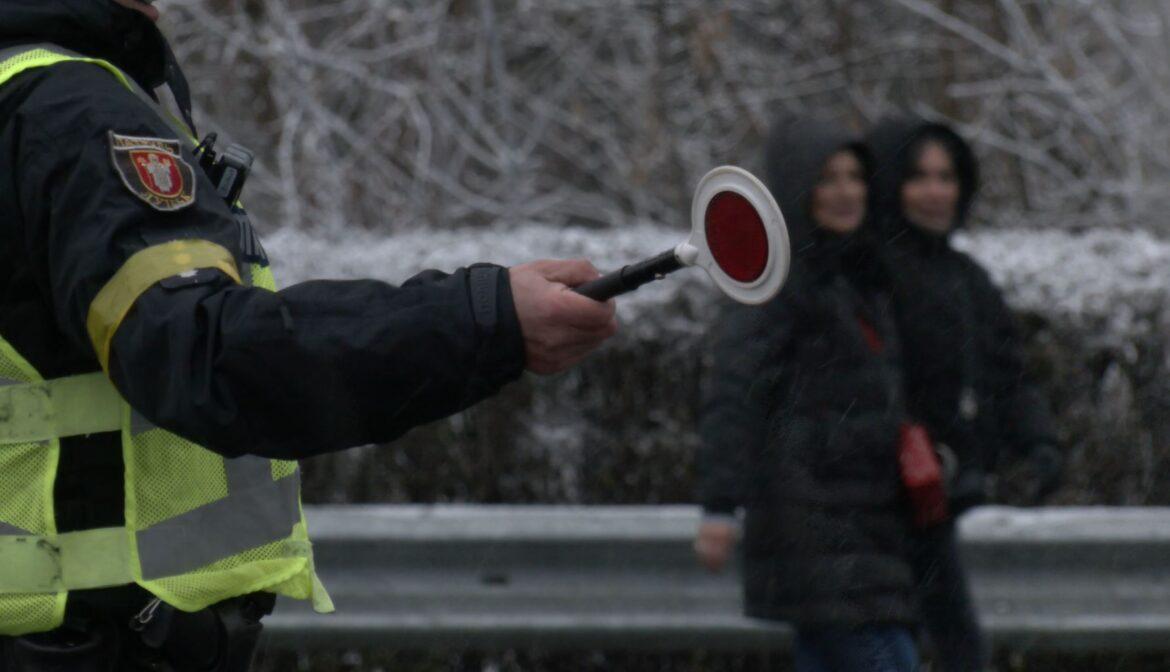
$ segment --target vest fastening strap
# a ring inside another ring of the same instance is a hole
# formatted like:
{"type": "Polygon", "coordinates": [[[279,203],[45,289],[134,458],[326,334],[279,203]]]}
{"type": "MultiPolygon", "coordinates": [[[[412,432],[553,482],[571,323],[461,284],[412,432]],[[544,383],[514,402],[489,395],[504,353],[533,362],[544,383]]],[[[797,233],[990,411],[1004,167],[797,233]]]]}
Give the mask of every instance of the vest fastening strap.
{"type": "Polygon", "coordinates": [[[0,437],[0,444],[9,444],[47,441],[57,438],[121,430],[122,417],[122,399],[108,378],[101,372],[37,382],[5,384],[10,381],[0,381],[0,437]]]}
{"type": "MultiPolygon", "coordinates": [[[[120,404],[122,398],[109,379],[101,371],[59,379],[29,383],[0,377],[0,418],[8,418],[0,422],[0,445],[30,441],[48,441],[52,439],[96,433],[121,431],[121,413],[110,408],[116,403],[108,399],[109,394],[117,397],[116,402],[120,404]],[[54,405],[49,411],[53,416],[52,428],[46,426],[44,420],[36,419],[31,425],[20,425],[19,414],[9,413],[9,409],[25,408],[46,403],[46,399],[52,400],[54,405]],[[82,394],[88,395],[84,404],[65,405],[60,402],[82,394]]],[[[130,434],[135,436],[159,428],[136,410],[131,409],[130,434]]],[[[4,524],[0,521],[0,534],[6,534],[4,524]]]]}
{"type": "Polygon", "coordinates": [[[0,594],[23,593],[47,593],[122,585],[134,582],[130,567],[130,536],[125,527],[95,529],[61,534],[48,538],[33,536],[0,535],[0,563],[6,571],[0,573],[0,594]]]}

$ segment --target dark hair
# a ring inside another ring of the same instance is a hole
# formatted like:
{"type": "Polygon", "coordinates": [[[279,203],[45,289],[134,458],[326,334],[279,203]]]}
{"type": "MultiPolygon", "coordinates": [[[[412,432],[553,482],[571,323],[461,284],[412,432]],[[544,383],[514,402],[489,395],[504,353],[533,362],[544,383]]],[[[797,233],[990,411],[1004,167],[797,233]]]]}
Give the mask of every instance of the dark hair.
{"type": "Polygon", "coordinates": [[[863,174],[867,181],[872,177],[875,167],[875,163],[873,155],[867,145],[862,142],[853,142],[842,147],[842,150],[850,151],[857,157],[861,164],[863,169],[863,174]]]}
{"type": "Polygon", "coordinates": [[[866,145],[860,142],[851,142],[840,147],[834,153],[834,155],[841,152],[850,152],[858,161],[862,170],[862,179],[866,181],[867,190],[869,187],[869,183],[873,175],[874,167],[874,162],[872,154],[866,145]]]}
{"type": "MultiPolygon", "coordinates": [[[[978,187],[978,167],[972,149],[957,133],[947,126],[939,124],[926,124],[917,131],[903,155],[904,163],[901,167],[901,181],[899,188],[912,178],[926,146],[936,144],[942,147],[950,159],[960,190],[955,226],[960,228],[965,222],[978,187]]],[[[898,191],[896,198],[901,199],[898,191]]]]}
{"type": "Polygon", "coordinates": [[[932,126],[926,128],[916,137],[906,153],[907,164],[902,174],[907,182],[915,172],[927,147],[931,145],[941,146],[950,160],[957,179],[962,184],[969,184],[971,176],[963,173],[969,170],[970,164],[961,160],[961,156],[964,151],[958,140],[953,134],[944,132],[938,128],[932,126]]]}

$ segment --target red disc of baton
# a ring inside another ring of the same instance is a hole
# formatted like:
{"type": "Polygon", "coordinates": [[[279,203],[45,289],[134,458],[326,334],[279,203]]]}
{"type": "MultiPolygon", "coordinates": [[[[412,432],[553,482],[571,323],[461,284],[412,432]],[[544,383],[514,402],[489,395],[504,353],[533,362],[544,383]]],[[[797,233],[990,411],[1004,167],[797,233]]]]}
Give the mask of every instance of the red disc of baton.
{"type": "Polygon", "coordinates": [[[788,234],[783,215],[771,194],[762,183],[748,172],[733,166],[720,166],[708,172],[698,183],[692,203],[691,216],[691,237],[675,249],[675,257],[684,264],[703,268],[726,295],[741,303],[755,305],[766,302],[778,293],[786,280],[791,260],[788,234]]]}
{"type": "Polygon", "coordinates": [[[705,230],[707,242],[715,263],[731,278],[742,283],[752,283],[759,279],[767,269],[769,249],[768,235],[759,212],[743,195],[731,191],[723,191],[716,194],[708,203],[705,215],[705,230]]]}

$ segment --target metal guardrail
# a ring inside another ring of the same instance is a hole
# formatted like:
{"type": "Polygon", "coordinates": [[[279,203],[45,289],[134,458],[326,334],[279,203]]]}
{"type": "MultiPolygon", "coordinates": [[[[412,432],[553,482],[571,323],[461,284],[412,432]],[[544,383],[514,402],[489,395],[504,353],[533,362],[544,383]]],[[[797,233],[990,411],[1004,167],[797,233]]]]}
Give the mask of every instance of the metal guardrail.
{"type": "MultiPolygon", "coordinates": [[[[713,576],[698,567],[690,548],[700,515],[695,507],[399,506],[310,506],[306,512],[316,543],[318,568],[337,605],[337,615],[316,616],[301,603],[283,601],[267,623],[268,645],[277,648],[380,648],[748,650],[783,649],[791,644],[788,628],[742,617],[738,576],[733,572],[713,576]]],[[[1170,651],[1170,509],[1075,508],[1023,510],[989,507],[969,514],[961,523],[963,546],[982,620],[996,646],[1036,650],[1123,650],[1170,651]]]]}

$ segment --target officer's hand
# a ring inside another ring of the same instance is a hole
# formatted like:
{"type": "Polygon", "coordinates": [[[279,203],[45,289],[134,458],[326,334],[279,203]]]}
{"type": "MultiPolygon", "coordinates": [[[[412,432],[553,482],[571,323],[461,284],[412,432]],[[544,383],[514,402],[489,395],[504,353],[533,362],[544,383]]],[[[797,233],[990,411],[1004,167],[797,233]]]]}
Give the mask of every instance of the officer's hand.
{"type": "Polygon", "coordinates": [[[598,302],[573,292],[569,289],[601,276],[590,262],[583,260],[562,261],[542,260],[510,268],[509,273],[514,301],[525,343],[527,368],[536,374],[552,374],[565,370],[576,364],[617,331],[614,301],[598,302]]]}
{"type": "Polygon", "coordinates": [[[705,520],[700,525],[694,544],[694,549],[701,564],[713,573],[722,571],[735,548],[739,532],[738,525],[732,522],[720,520],[705,520]]]}

